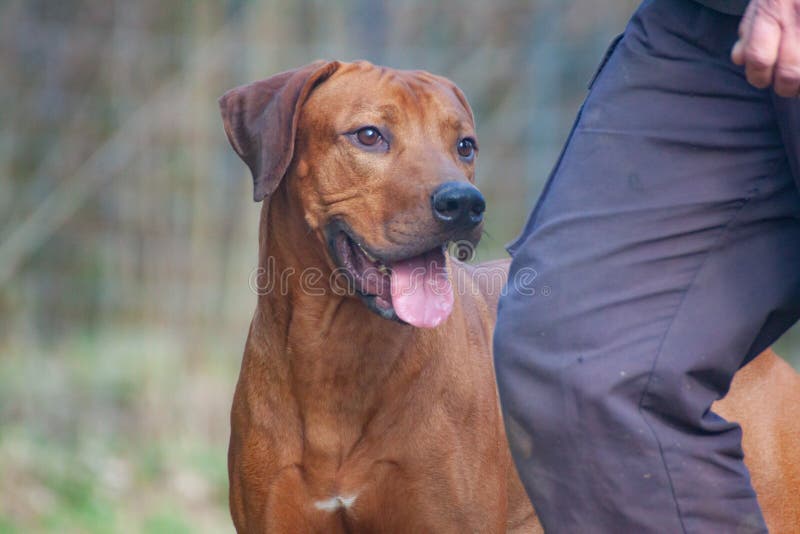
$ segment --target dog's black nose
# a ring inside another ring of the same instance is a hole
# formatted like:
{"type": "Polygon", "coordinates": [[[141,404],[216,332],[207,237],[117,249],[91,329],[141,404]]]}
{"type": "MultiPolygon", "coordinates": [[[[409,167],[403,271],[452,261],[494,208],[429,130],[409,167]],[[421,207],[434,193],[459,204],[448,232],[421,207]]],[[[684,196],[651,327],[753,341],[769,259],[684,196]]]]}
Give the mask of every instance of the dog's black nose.
{"type": "Polygon", "coordinates": [[[446,182],[437,188],[432,195],[432,205],[434,217],[449,226],[460,228],[473,228],[483,220],[483,214],[485,210],[485,199],[479,190],[474,186],[465,182],[446,182]]]}

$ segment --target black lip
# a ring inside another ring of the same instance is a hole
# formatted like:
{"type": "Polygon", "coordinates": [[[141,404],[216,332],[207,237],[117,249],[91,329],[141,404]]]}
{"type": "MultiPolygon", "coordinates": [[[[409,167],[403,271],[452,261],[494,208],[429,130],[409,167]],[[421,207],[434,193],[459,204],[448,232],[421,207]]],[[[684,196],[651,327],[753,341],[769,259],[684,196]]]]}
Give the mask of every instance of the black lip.
{"type": "Polygon", "coordinates": [[[357,243],[368,253],[385,264],[400,261],[420,255],[440,246],[444,246],[453,242],[467,242],[476,248],[481,238],[482,230],[482,224],[468,230],[459,229],[451,231],[433,228],[427,235],[421,236],[417,243],[410,245],[392,247],[391,250],[379,251],[369,247],[364,240],[357,234],[341,219],[335,219],[327,224],[324,233],[331,254],[337,265],[341,267],[341,262],[335,251],[335,239],[338,234],[345,233],[353,242],[357,243]]]}
{"type": "Polygon", "coordinates": [[[385,319],[394,321],[403,324],[409,324],[398,317],[393,307],[391,306],[387,309],[379,307],[376,302],[377,296],[364,294],[359,291],[357,291],[358,296],[366,305],[370,310],[385,319]]]}
{"type": "Polygon", "coordinates": [[[363,240],[353,232],[347,224],[342,221],[337,219],[327,225],[325,232],[326,238],[330,251],[338,266],[342,267],[342,263],[341,259],[336,251],[336,238],[341,234],[345,234],[350,241],[357,244],[372,256],[380,260],[381,262],[386,263],[401,258],[386,257],[370,248],[365,244],[363,240]]]}

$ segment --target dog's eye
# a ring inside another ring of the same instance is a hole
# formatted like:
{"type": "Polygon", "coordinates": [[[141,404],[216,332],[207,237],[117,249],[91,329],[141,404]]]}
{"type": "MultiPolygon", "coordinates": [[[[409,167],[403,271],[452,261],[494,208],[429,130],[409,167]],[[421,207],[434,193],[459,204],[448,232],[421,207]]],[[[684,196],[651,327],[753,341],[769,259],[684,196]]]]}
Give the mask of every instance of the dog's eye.
{"type": "Polygon", "coordinates": [[[457,151],[460,157],[467,160],[471,160],[474,156],[476,149],[476,144],[474,140],[470,138],[463,138],[458,142],[457,147],[457,151]]]}
{"type": "Polygon", "coordinates": [[[367,126],[358,130],[355,134],[358,142],[365,146],[373,146],[377,144],[382,138],[380,131],[376,128],[371,126],[367,126]]]}

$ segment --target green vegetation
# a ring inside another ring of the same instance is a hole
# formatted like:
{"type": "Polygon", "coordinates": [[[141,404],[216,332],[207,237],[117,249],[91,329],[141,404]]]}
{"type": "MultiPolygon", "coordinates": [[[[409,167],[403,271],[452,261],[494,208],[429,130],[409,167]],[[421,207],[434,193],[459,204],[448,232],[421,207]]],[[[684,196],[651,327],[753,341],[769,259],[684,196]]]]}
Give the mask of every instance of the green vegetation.
{"type": "Polygon", "coordinates": [[[224,532],[233,530],[228,517],[226,455],[228,410],[238,363],[237,354],[208,354],[188,368],[173,341],[154,334],[142,338],[118,332],[101,338],[74,340],[44,351],[5,346],[0,364],[0,449],[0,533],[24,532],[149,533],[224,532]]]}

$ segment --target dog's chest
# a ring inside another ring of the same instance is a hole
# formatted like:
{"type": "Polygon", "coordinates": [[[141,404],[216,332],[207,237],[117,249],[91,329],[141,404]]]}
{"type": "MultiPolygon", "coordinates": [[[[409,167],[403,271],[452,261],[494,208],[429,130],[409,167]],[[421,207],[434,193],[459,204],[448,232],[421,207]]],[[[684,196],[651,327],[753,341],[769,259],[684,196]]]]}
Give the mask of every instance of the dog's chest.
{"type": "MultiPolygon", "coordinates": [[[[328,532],[398,531],[392,517],[396,502],[405,486],[399,478],[391,473],[395,468],[378,464],[371,467],[361,465],[352,470],[341,469],[334,475],[322,476],[310,471],[300,473],[303,489],[294,493],[294,497],[301,501],[294,504],[303,510],[304,519],[315,526],[312,530],[328,532]],[[400,483],[393,483],[393,479],[400,483]]],[[[278,499],[290,497],[283,493],[278,499]]]]}
{"type": "MultiPolygon", "coordinates": [[[[382,460],[374,457],[370,460],[346,461],[337,470],[321,469],[311,461],[308,465],[298,465],[295,473],[284,472],[295,481],[292,485],[277,481],[272,485],[277,491],[270,496],[279,508],[293,508],[298,510],[315,532],[379,532],[442,531],[435,519],[450,515],[463,504],[464,495],[460,495],[445,471],[440,471],[433,465],[418,460],[388,459],[382,460]]],[[[451,465],[446,471],[452,471],[451,465]]]]}

